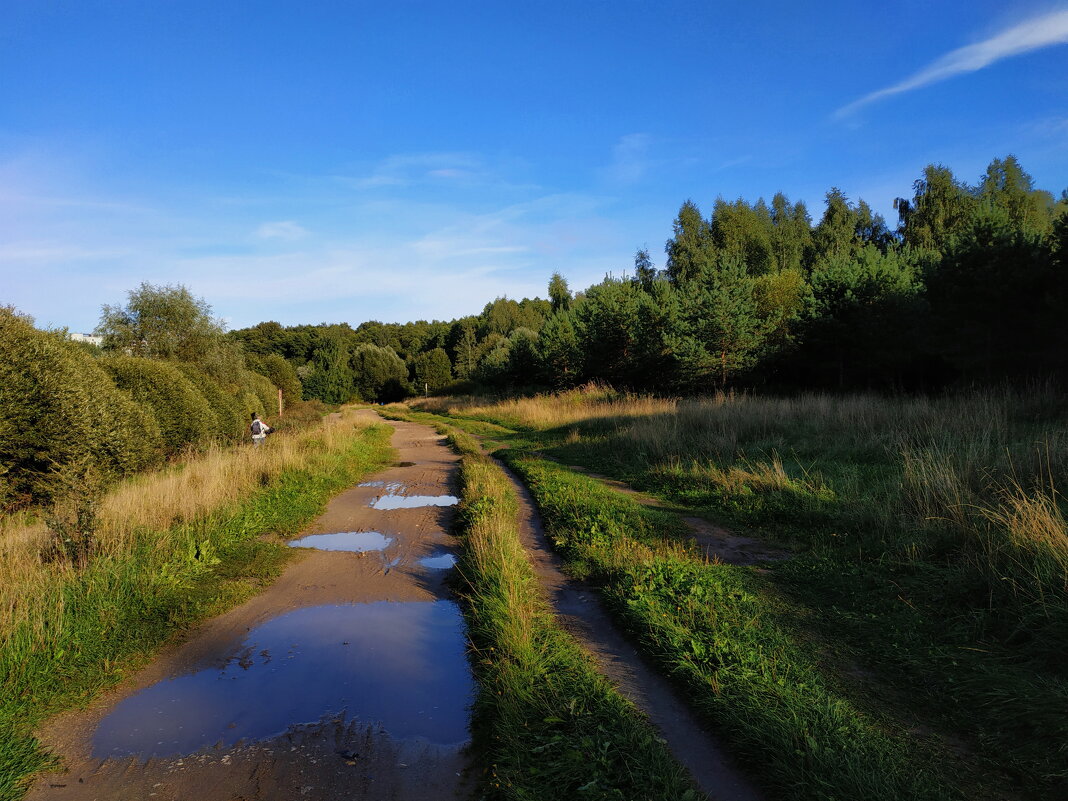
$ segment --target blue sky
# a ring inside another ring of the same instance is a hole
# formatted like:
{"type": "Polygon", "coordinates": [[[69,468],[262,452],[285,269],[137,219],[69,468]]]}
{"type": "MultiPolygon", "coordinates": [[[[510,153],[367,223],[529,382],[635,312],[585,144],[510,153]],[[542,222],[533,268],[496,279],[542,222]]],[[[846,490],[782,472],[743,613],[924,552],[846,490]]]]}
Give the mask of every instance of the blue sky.
{"type": "Polygon", "coordinates": [[[892,218],[892,199],[907,194],[926,163],[942,162],[973,182],[992,158],[1014,152],[1039,185],[1057,193],[1068,186],[1068,3],[1003,0],[859,2],[637,2],[633,0],[550,2],[238,2],[0,0],[0,302],[13,304],[45,325],[91,330],[104,303],[120,303],[139,282],[186,284],[234,328],[273,318],[285,324],[444,319],[476,312],[496,296],[544,295],[548,276],[558,269],[576,289],[629,269],[637,247],[648,246],[659,265],[677,206],[689,197],[708,212],[717,196],[754,198],[783,191],[819,216],[825,191],[835,185],[892,218]]]}

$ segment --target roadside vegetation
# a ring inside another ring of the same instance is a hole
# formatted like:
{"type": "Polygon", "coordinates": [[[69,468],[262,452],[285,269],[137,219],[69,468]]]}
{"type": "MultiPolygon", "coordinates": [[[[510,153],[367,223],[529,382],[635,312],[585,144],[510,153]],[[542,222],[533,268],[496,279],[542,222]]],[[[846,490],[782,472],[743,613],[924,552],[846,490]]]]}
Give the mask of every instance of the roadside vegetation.
{"type": "Polygon", "coordinates": [[[473,722],[474,748],[486,768],[480,782],[480,797],[488,799],[569,800],[582,797],[659,800],[700,798],[642,713],[615,691],[569,634],[560,628],[541,591],[519,538],[517,501],[511,484],[501,468],[482,453],[475,439],[431,415],[401,413],[395,407],[384,412],[387,416],[434,424],[462,456],[460,472],[463,499],[459,515],[462,550],[458,583],[473,647],[472,663],[479,686],[473,722]]]}
{"type": "Polygon", "coordinates": [[[737,395],[678,401],[628,395],[597,386],[565,393],[496,402],[448,399],[421,404],[511,448],[503,453],[532,489],[554,541],[574,571],[601,584],[609,601],[643,645],[689,692],[696,707],[730,732],[733,748],[784,798],[1052,797],[1068,788],[1068,679],[1062,657],[1068,642],[1068,539],[1063,492],[1068,481],[1064,395],[1050,388],[969,392],[937,399],[809,395],[785,399],[737,395]],[[686,509],[787,547],[791,558],[753,568],[707,563],[685,545],[675,516],[646,507],[564,467],[581,465],[658,495],[671,507],[686,509]]]}
{"type": "Polygon", "coordinates": [[[290,553],[280,542],[260,535],[295,533],[319,512],[330,496],[389,462],[389,429],[355,424],[349,413],[324,418],[319,413],[290,418],[289,427],[260,448],[212,446],[169,465],[104,486],[86,471],[59,474],[50,505],[12,513],[0,518],[0,735],[0,800],[19,799],[28,777],[52,763],[32,735],[33,728],[51,714],[83,704],[148,659],[176,630],[242,602],[276,574],[290,553]]]}
{"type": "MultiPolygon", "coordinates": [[[[211,317],[209,307],[180,287],[156,287],[145,284],[130,293],[126,307],[104,307],[100,328],[104,348],[71,342],[64,331],[41,330],[11,308],[0,308],[0,449],[0,513],[49,503],[74,473],[92,476],[106,484],[214,444],[235,442],[245,436],[252,412],[266,419],[278,412],[278,388],[282,387],[288,411],[301,415],[301,388],[294,369],[281,359],[255,357],[249,361],[264,372],[252,371],[239,346],[227,339],[222,325],[211,317]]],[[[312,412],[324,407],[315,400],[312,412]]]]}

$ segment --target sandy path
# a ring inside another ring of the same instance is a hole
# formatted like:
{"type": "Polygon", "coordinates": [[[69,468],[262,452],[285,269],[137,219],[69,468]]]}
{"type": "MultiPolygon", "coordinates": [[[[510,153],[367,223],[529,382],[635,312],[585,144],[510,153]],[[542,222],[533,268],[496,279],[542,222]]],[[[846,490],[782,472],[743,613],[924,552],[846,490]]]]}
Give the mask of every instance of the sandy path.
{"type": "Polygon", "coordinates": [[[561,561],[547,541],[536,506],[526,486],[499,461],[511,481],[519,497],[522,542],[530,557],[537,577],[561,622],[594,658],[600,669],[616,686],[620,692],[648,715],[675,758],[687,768],[698,787],[711,799],[718,801],[758,801],[762,795],[734,764],[719,741],[705,728],[671,684],[648,665],[611,619],[593,588],[569,578],[563,573],[561,561]]]}
{"type": "MultiPolygon", "coordinates": [[[[443,583],[445,572],[419,566],[417,559],[449,548],[452,538],[446,533],[453,509],[435,506],[390,510],[370,508],[370,503],[387,491],[381,483],[402,483],[404,495],[450,495],[458,459],[430,427],[396,421],[392,443],[400,464],[373,477],[380,485],[354,487],[335,497],[303,534],[349,531],[379,531],[395,540],[385,553],[304,551],[269,588],[242,605],[201,625],[143,669],[89,707],[53,718],[39,734],[45,744],[64,759],[65,772],[40,775],[29,792],[28,799],[139,799],[225,801],[263,799],[452,799],[470,794],[464,773],[468,760],[459,745],[440,746],[421,738],[393,740],[378,727],[332,720],[292,728],[282,736],[248,745],[209,747],[182,757],[99,759],[91,754],[91,739],[100,721],[122,701],[155,683],[230,663],[239,656],[247,632],[286,613],[318,606],[386,601],[436,601],[450,597],[443,583]]],[[[369,409],[362,414],[381,422],[369,409]]]]}

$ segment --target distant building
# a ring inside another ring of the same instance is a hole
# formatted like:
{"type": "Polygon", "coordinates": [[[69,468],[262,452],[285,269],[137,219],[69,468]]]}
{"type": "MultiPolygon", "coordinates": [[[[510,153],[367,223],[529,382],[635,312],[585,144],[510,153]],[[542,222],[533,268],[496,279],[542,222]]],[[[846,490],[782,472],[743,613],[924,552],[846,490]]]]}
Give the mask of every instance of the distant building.
{"type": "Polygon", "coordinates": [[[69,333],[69,339],[76,342],[84,342],[98,347],[102,346],[103,337],[90,334],[74,333],[69,333]]]}

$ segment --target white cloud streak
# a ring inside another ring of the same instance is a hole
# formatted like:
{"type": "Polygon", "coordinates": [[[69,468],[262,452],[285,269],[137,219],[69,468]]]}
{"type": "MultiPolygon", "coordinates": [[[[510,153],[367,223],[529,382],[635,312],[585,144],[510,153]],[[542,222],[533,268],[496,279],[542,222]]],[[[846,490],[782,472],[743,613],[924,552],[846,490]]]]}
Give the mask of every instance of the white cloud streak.
{"type": "Polygon", "coordinates": [[[258,227],[255,233],[258,238],[265,239],[271,239],[287,241],[294,241],[303,238],[308,235],[308,231],[304,228],[294,221],[289,220],[287,221],[265,222],[258,227]]]}
{"type": "Polygon", "coordinates": [[[963,74],[977,71],[1006,58],[1050,46],[1068,42],[1068,10],[1060,10],[1029,19],[983,41],[953,50],[901,82],[871,93],[837,110],[834,115],[836,119],[846,118],[865,106],[888,97],[910,91],[963,74]]]}
{"type": "MultiPolygon", "coordinates": [[[[580,287],[627,263],[629,250],[619,248],[619,227],[603,215],[609,199],[592,195],[509,189],[499,203],[485,203],[481,191],[471,203],[453,196],[427,201],[414,191],[391,202],[372,200],[373,190],[338,192],[335,181],[323,179],[327,191],[292,197],[278,188],[279,201],[245,208],[245,204],[181,206],[124,203],[54,181],[47,188],[26,173],[0,190],[0,303],[11,303],[37,317],[39,323],[91,330],[102,304],[121,301],[125,291],[141,282],[185,284],[238,327],[271,318],[286,323],[375,319],[398,321],[421,318],[446,319],[475,312],[496,296],[524,297],[542,293],[551,269],[562,269],[580,287]],[[47,195],[51,202],[27,205],[23,198],[47,195]],[[315,218],[311,231],[296,222],[315,218]]],[[[425,171],[427,164],[410,165],[411,156],[392,160],[425,171]]]]}

